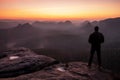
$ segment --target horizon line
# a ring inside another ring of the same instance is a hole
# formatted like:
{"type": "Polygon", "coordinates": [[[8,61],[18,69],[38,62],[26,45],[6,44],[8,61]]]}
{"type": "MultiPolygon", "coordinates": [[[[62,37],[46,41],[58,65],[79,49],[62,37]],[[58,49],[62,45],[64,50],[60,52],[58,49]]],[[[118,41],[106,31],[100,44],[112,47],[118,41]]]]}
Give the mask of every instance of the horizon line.
{"type": "Polygon", "coordinates": [[[111,17],[99,19],[81,19],[83,18],[79,19],[47,19],[49,20],[45,19],[38,19],[24,18],[0,18],[0,20],[22,20],[25,21],[23,20],[28,21],[44,21],[48,22],[46,21],[51,22],[65,21],[69,20],[70,21],[98,21],[108,19],[120,18],[120,16],[117,17],[111,17]]]}

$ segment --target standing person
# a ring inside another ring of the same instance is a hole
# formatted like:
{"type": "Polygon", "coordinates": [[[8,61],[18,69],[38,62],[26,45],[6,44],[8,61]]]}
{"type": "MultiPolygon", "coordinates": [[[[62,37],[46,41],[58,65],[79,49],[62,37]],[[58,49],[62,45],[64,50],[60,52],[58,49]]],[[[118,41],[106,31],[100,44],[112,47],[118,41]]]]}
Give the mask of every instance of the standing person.
{"type": "Polygon", "coordinates": [[[98,65],[100,68],[101,66],[101,43],[104,43],[104,38],[103,34],[99,32],[99,28],[97,25],[94,29],[94,31],[89,37],[88,41],[91,45],[90,57],[89,59],[88,66],[91,67],[92,62],[95,51],[97,53],[98,65]]]}

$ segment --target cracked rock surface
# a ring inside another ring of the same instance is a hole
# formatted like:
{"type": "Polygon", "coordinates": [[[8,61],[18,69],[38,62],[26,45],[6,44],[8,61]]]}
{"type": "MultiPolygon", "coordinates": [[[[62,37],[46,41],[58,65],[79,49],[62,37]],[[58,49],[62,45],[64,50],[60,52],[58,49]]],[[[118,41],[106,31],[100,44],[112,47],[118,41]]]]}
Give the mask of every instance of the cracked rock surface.
{"type": "Polygon", "coordinates": [[[0,61],[0,80],[114,80],[112,75],[110,71],[105,69],[98,69],[96,65],[94,65],[90,68],[87,67],[87,63],[81,62],[75,62],[63,63],[55,64],[56,60],[52,58],[46,56],[40,55],[38,55],[28,49],[24,49],[26,48],[22,49],[16,49],[4,52],[5,55],[6,53],[6,57],[1,58],[0,61]],[[9,58],[12,56],[12,59],[9,58]]]}
{"type": "Polygon", "coordinates": [[[24,48],[18,48],[10,50],[9,50],[5,52],[2,53],[6,55],[6,57],[1,58],[0,61],[0,78],[13,77],[14,77],[24,74],[29,73],[40,70],[41,69],[47,66],[54,64],[56,61],[55,59],[45,56],[41,55],[38,55],[31,51],[31,50],[24,48]]]}

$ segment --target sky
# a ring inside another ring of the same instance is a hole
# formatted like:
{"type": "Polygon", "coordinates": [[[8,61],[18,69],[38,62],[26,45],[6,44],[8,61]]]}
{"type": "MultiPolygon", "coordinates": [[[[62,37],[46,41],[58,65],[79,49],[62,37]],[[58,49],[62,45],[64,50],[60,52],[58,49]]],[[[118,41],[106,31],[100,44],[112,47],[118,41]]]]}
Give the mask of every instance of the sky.
{"type": "Polygon", "coordinates": [[[0,19],[23,19],[40,20],[73,20],[80,20],[84,19],[89,20],[96,20],[103,19],[107,18],[120,17],[120,0],[0,0],[0,19]]]}

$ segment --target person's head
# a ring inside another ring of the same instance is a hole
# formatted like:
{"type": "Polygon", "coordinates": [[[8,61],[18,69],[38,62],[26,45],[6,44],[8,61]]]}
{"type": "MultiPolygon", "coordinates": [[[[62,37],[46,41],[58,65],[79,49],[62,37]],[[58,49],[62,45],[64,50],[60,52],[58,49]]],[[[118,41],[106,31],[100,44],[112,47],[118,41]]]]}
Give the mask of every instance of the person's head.
{"type": "Polygon", "coordinates": [[[96,33],[97,32],[99,31],[99,27],[97,26],[96,25],[94,29],[96,33]]]}

